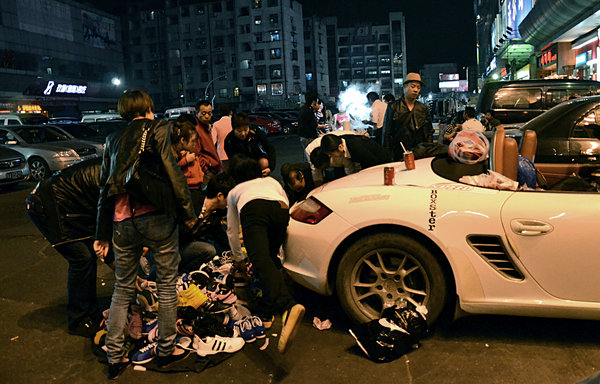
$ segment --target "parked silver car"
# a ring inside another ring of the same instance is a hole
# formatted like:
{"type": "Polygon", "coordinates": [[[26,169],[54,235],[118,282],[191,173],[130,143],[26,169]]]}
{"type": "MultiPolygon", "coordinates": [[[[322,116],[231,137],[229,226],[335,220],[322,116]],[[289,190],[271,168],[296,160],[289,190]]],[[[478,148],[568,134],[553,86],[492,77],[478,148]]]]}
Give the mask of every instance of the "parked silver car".
{"type": "Polygon", "coordinates": [[[28,179],[30,174],[29,168],[24,156],[20,153],[12,149],[0,145],[0,188],[9,188],[13,187],[19,183],[28,179]]]}
{"type": "Polygon", "coordinates": [[[56,122],[49,124],[51,127],[59,132],[65,134],[70,139],[75,139],[91,145],[95,147],[99,155],[103,155],[106,137],[83,123],[74,123],[56,122]]]}
{"type": "Polygon", "coordinates": [[[84,143],[80,141],[71,139],[48,126],[40,125],[22,125],[24,126],[0,127],[0,144],[6,147],[9,147],[22,154],[28,162],[32,178],[36,180],[42,180],[51,175],[52,172],[62,169],[79,162],[99,156],[98,152],[92,145],[84,143]]]}

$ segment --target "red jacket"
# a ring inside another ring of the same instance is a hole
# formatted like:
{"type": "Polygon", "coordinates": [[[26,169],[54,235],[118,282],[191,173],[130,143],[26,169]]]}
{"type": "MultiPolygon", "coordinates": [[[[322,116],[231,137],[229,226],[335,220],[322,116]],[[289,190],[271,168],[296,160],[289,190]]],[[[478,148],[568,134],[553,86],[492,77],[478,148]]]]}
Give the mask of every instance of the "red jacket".
{"type": "Polygon", "coordinates": [[[194,190],[202,188],[203,181],[205,173],[203,171],[198,157],[192,162],[189,164],[185,155],[181,155],[181,153],[177,153],[175,156],[177,160],[179,166],[182,170],[187,181],[188,186],[190,190],[194,190]]]}
{"type": "Polygon", "coordinates": [[[195,152],[204,173],[210,171],[216,174],[222,171],[221,162],[218,156],[217,151],[210,132],[209,127],[199,122],[197,126],[196,125],[197,136],[195,152]]]}

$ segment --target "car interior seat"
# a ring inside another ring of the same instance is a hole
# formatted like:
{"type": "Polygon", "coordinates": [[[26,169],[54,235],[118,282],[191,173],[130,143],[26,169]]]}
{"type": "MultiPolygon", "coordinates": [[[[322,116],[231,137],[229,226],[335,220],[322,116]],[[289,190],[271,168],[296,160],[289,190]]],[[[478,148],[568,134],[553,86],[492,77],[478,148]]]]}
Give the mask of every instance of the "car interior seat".
{"type": "Polygon", "coordinates": [[[517,143],[515,139],[506,137],[504,129],[497,129],[492,140],[492,148],[490,154],[490,166],[491,170],[495,171],[513,180],[517,181],[518,163],[518,155],[519,155],[517,143]]]}
{"type": "Polygon", "coordinates": [[[537,146],[537,135],[535,131],[530,130],[526,130],[523,134],[520,151],[521,156],[526,157],[534,163],[537,146]]]}

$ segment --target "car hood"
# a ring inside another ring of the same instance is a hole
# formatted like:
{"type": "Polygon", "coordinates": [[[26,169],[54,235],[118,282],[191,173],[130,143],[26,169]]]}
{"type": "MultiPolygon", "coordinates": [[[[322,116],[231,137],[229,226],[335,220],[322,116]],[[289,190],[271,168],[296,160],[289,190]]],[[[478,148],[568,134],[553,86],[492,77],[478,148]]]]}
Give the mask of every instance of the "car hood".
{"type": "Polygon", "coordinates": [[[309,194],[311,195],[323,191],[328,191],[352,187],[379,186],[384,184],[384,167],[394,167],[394,185],[408,185],[427,186],[439,183],[452,182],[437,175],[432,171],[431,164],[432,158],[423,158],[415,161],[415,170],[406,170],[404,163],[400,162],[389,163],[371,167],[361,171],[330,182],[318,187],[309,194]]]}
{"type": "Polygon", "coordinates": [[[23,156],[21,153],[10,148],[8,148],[2,145],[0,145],[0,159],[5,160],[19,158],[23,158],[23,156]]]}

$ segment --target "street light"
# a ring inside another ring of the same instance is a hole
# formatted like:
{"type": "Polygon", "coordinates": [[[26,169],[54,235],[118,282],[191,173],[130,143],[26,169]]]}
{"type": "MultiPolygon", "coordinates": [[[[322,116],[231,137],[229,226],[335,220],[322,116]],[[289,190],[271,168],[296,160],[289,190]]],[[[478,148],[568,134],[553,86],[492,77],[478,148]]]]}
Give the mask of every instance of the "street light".
{"type": "Polygon", "coordinates": [[[204,99],[207,100],[208,100],[208,89],[212,83],[216,80],[223,78],[224,78],[228,75],[226,74],[224,74],[220,76],[211,80],[207,85],[205,89],[204,95],[204,99]]]}
{"type": "Polygon", "coordinates": [[[111,81],[114,86],[119,86],[121,84],[121,80],[119,78],[115,77],[111,79],[113,80],[111,81]]]}

